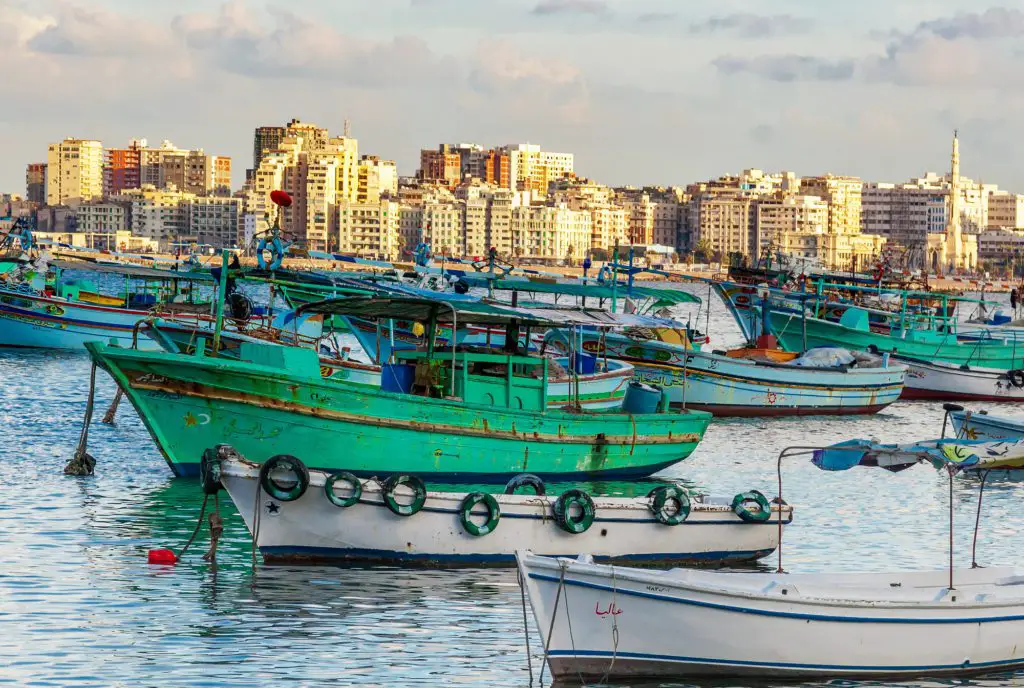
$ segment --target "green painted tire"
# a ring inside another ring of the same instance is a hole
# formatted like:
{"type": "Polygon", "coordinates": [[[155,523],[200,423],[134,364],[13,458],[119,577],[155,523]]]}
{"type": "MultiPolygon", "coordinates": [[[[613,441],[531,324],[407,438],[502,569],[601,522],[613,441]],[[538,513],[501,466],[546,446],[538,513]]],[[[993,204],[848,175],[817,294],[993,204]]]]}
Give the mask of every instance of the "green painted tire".
{"type": "Polygon", "coordinates": [[[480,492],[474,492],[467,495],[461,502],[459,514],[459,520],[463,527],[470,535],[481,536],[489,534],[496,528],[501,516],[499,504],[492,494],[480,492]],[[480,526],[471,519],[473,508],[480,504],[486,505],[487,511],[487,521],[480,526]]]}
{"type": "Polygon", "coordinates": [[[358,502],[362,494],[362,484],[356,475],[351,473],[342,471],[331,475],[326,479],[324,487],[326,496],[330,502],[336,506],[344,508],[352,506],[358,502]],[[341,481],[347,484],[352,494],[345,498],[337,496],[335,492],[335,483],[341,481]]]}
{"type": "Polygon", "coordinates": [[[771,510],[769,501],[759,490],[752,490],[747,492],[737,494],[732,501],[732,508],[739,518],[745,522],[767,522],[771,517],[771,510]],[[749,509],[749,505],[753,503],[759,507],[759,512],[754,512],[749,509]]]}
{"type": "Polygon", "coordinates": [[[652,489],[647,496],[651,499],[650,507],[656,519],[664,525],[673,526],[683,523],[688,517],[691,511],[691,502],[687,491],[678,485],[666,485],[652,489]],[[674,509],[669,510],[669,504],[674,504],[674,509]]]}
{"type": "Polygon", "coordinates": [[[552,509],[555,522],[564,531],[573,534],[580,534],[589,529],[595,519],[595,506],[590,495],[580,489],[570,489],[558,497],[552,505],[552,509]],[[572,506],[578,507],[580,511],[579,515],[574,517],[572,513],[572,506]]]}
{"type": "Polygon", "coordinates": [[[415,476],[404,474],[399,474],[388,477],[383,486],[383,499],[388,509],[398,516],[410,516],[420,511],[426,502],[426,489],[422,480],[415,476]],[[394,495],[395,488],[403,484],[413,490],[413,501],[407,505],[399,504],[394,495]]]}
{"type": "Polygon", "coordinates": [[[303,462],[296,457],[284,454],[279,454],[268,459],[261,467],[259,477],[260,485],[267,494],[280,501],[285,502],[297,500],[305,493],[308,488],[310,480],[309,471],[303,462]],[[295,484],[289,488],[279,483],[272,477],[271,473],[279,469],[287,469],[295,475],[295,484]]]}

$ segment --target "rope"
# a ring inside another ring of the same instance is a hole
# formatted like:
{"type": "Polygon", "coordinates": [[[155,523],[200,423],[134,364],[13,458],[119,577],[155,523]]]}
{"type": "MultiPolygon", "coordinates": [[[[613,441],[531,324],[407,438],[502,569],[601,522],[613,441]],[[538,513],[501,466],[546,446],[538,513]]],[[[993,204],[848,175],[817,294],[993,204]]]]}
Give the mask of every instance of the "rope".
{"type": "MultiPolygon", "coordinates": [[[[599,685],[607,683],[615,664],[617,657],[617,650],[619,642],[619,632],[617,624],[617,614],[611,613],[612,621],[613,656],[607,670],[599,681],[599,685]]],[[[611,608],[614,613],[617,596],[617,584],[615,568],[613,565],[611,568],[613,592],[611,608]]]]}
{"type": "Polygon", "coordinates": [[[189,539],[178,555],[179,559],[184,557],[185,554],[194,541],[201,527],[203,521],[203,517],[206,509],[209,495],[204,495],[204,497],[199,516],[194,529],[189,539]]]}
{"type": "Polygon", "coordinates": [[[254,498],[253,517],[253,531],[251,553],[251,561],[252,571],[255,576],[256,570],[256,550],[259,531],[260,519],[259,500],[262,487],[261,483],[258,479],[254,498]]]}
{"type": "Polygon", "coordinates": [[[210,546],[208,551],[203,555],[203,559],[213,564],[216,564],[216,551],[220,537],[223,531],[223,520],[219,512],[219,494],[215,494],[215,501],[214,512],[210,514],[208,518],[210,533],[210,546]]]}
{"type": "Polygon", "coordinates": [[[101,422],[110,425],[114,425],[114,423],[119,404],[123,396],[123,390],[119,387],[112,401],[101,422]]]}
{"type": "MultiPolygon", "coordinates": [[[[565,597],[566,603],[564,607],[570,639],[571,648],[575,657],[576,648],[571,624],[570,603],[568,599],[568,587],[565,590],[565,597]]],[[[577,669],[577,676],[581,685],[585,683],[582,673],[577,669]]]]}
{"type": "Polygon", "coordinates": [[[92,475],[97,461],[86,451],[89,429],[92,419],[95,397],[96,364],[94,360],[91,368],[90,379],[90,387],[86,409],[79,441],[75,454],[65,467],[63,472],[67,475],[83,476],[92,475]]]}
{"type": "Polygon", "coordinates": [[[546,641],[544,651],[543,661],[539,678],[539,685],[543,688],[543,679],[545,667],[547,666],[550,645],[552,640],[554,624],[556,619],[558,606],[564,586],[564,580],[566,568],[566,563],[560,560],[560,578],[550,622],[546,641]]]}
{"type": "Polygon", "coordinates": [[[526,652],[529,677],[529,686],[532,688],[533,684],[532,662],[531,653],[528,621],[527,616],[526,604],[525,585],[521,569],[518,573],[518,580],[521,593],[521,602],[523,615],[524,629],[524,633],[526,645],[526,652]]]}

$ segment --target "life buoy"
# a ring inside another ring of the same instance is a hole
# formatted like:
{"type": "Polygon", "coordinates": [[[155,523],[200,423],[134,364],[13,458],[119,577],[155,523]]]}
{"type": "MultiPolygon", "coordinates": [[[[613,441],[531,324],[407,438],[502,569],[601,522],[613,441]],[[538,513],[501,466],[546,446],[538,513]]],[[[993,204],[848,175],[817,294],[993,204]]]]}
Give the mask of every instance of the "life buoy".
{"type": "Polygon", "coordinates": [[[650,507],[656,519],[664,525],[675,526],[685,521],[689,516],[691,509],[691,502],[687,491],[676,485],[667,485],[653,488],[648,494],[648,498],[651,499],[650,507]]]}
{"type": "Polygon", "coordinates": [[[261,467],[259,477],[260,485],[264,491],[272,497],[283,502],[298,500],[308,489],[310,478],[308,469],[302,461],[296,457],[284,453],[270,457],[261,467]],[[287,470],[294,476],[294,484],[290,486],[278,482],[271,474],[278,470],[287,470]]]}
{"type": "Polygon", "coordinates": [[[758,490],[752,490],[747,492],[736,494],[732,502],[731,507],[738,517],[745,522],[767,522],[771,517],[771,511],[769,502],[765,496],[758,490]],[[751,504],[758,506],[759,510],[755,512],[750,509],[751,504]]]}
{"type": "Polygon", "coordinates": [[[533,474],[524,473],[515,476],[506,484],[504,493],[508,495],[515,494],[517,489],[521,487],[528,487],[532,489],[535,495],[541,496],[545,495],[546,491],[544,483],[539,477],[533,474]]]}
{"type": "Polygon", "coordinates": [[[358,502],[362,494],[362,485],[358,477],[349,472],[342,471],[331,475],[326,479],[324,487],[326,496],[330,502],[336,506],[344,508],[352,506],[358,502]],[[342,482],[346,484],[350,493],[348,497],[342,497],[337,494],[335,490],[335,483],[342,482]]]}
{"type": "Polygon", "coordinates": [[[479,536],[487,535],[495,529],[501,516],[499,504],[492,494],[481,492],[473,492],[465,496],[460,505],[459,520],[463,527],[470,535],[479,536]],[[487,508],[487,519],[485,523],[478,524],[472,520],[472,510],[481,503],[487,508]]]}
{"type": "Polygon", "coordinates": [[[287,247],[279,237],[274,237],[269,241],[264,237],[257,243],[256,254],[258,268],[273,271],[281,267],[285,256],[287,247]],[[270,250],[272,255],[270,264],[267,263],[264,255],[265,250],[270,250]]]}
{"type": "Polygon", "coordinates": [[[1011,370],[1007,372],[1007,377],[1010,383],[1015,387],[1020,388],[1024,387],[1024,370],[1016,369],[1018,370],[1011,370]]]}
{"type": "Polygon", "coordinates": [[[750,303],[750,298],[743,294],[739,294],[733,298],[734,303],[741,306],[746,305],[750,303]]]}
{"type": "Polygon", "coordinates": [[[222,472],[220,453],[220,448],[228,445],[218,445],[215,447],[208,448],[202,453],[200,464],[200,479],[202,490],[205,495],[213,495],[219,492],[223,487],[221,482],[222,472]]]}
{"type": "Polygon", "coordinates": [[[410,516],[420,511],[426,502],[426,489],[422,480],[412,475],[400,474],[389,477],[383,485],[383,499],[388,509],[398,516],[410,516]],[[411,503],[402,505],[398,502],[394,493],[399,485],[404,485],[413,491],[413,499],[411,503]]]}
{"type": "Polygon", "coordinates": [[[552,505],[552,509],[555,522],[564,531],[573,534],[580,534],[589,529],[595,519],[595,506],[590,495],[580,489],[570,489],[559,496],[552,505]],[[577,508],[580,513],[573,515],[573,507],[577,508]]]}

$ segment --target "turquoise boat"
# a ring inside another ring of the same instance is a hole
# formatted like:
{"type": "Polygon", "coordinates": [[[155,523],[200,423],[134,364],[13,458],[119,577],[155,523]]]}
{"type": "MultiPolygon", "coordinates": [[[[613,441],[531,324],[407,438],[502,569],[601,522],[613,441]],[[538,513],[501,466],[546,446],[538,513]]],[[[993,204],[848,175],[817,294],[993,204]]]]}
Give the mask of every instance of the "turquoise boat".
{"type": "MultiPolygon", "coordinates": [[[[242,341],[238,361],[211,355],[200,342],[191,355],[128,349],[101,343],[86,344],[95,363],[110,373],[131,402],[176,475],[197,475],[203,450],[227,442],[258,463],[283,452],[305,457],[312,468],[371,476],[409,473],[452,482],[495,482],[525,472],[558,480],[644,477],[687,458],[698,444],[711,419],[707,412],[665,410],[649,413],[628,413],[622,410],[572,411],[547,409],[548,385],[547,359],[514,350],[482,352],[435,348],[435,337],[427,336],[426,350],[396,351],[396,363],[386,366],[381,390],[323,377],[316,350],[242,341]]],[[[440,327],[459,328],[470,322],[506,326],[506,341],[517,342],[519,327],[558,326],[514,309],[479,303],[411,298],[352,297],[311,304],[306,310],[325,314],[422,322],[430,335],[440,327]]]]}

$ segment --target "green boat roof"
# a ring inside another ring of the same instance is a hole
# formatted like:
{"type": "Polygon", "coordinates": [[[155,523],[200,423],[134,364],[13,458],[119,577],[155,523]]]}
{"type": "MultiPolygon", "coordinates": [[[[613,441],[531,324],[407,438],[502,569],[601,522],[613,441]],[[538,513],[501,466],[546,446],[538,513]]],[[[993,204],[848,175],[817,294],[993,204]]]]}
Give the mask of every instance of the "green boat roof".
{"type": "Polygon", "coordinates": [[[477,300],[450,300],[442,298],[431,299],[412,296],[377,296],[351,296],[314,302],[301,306],[296,312],[308,312],[373,319],[385,318],[418,321],[426,321],[434,317],[440,322],[449,323],[454,321],[497,324],[505,324],[513,322],[556,325],[560,323],[513,308],[494,305],[477,300]]]}
{"type": "Polygon", "coordinates": [[[184,280],[202,282],[214,282],[213,276],[207,271],[183,272],[123,264],[100,263],[78,260],[57,259],[50,261],[50,265],[65,270],[71,269],[103,273],[114,274],[148,280],[157,281],[184,280]]]}
{"type": "MultiPolygon", "coordinates": [[[[486,287],[489,283],[495,290],[520,291],[581,296],[596,298],[610,298],[614,295],[611,284],[602,282],[584,283],[580,281],[560,281],[548,278],[481,279],[474,275],[466,275],[463,279],[469,282],[471,286],[486,287]]],[[[628,296],[655,299],[667,305],[683,303],[701,303],[701,298],[682,290],[658,287],[634,286],[630,291],[627,285],[619,284],[615,290],[615,297],[622,298],[628,296]]]]}

